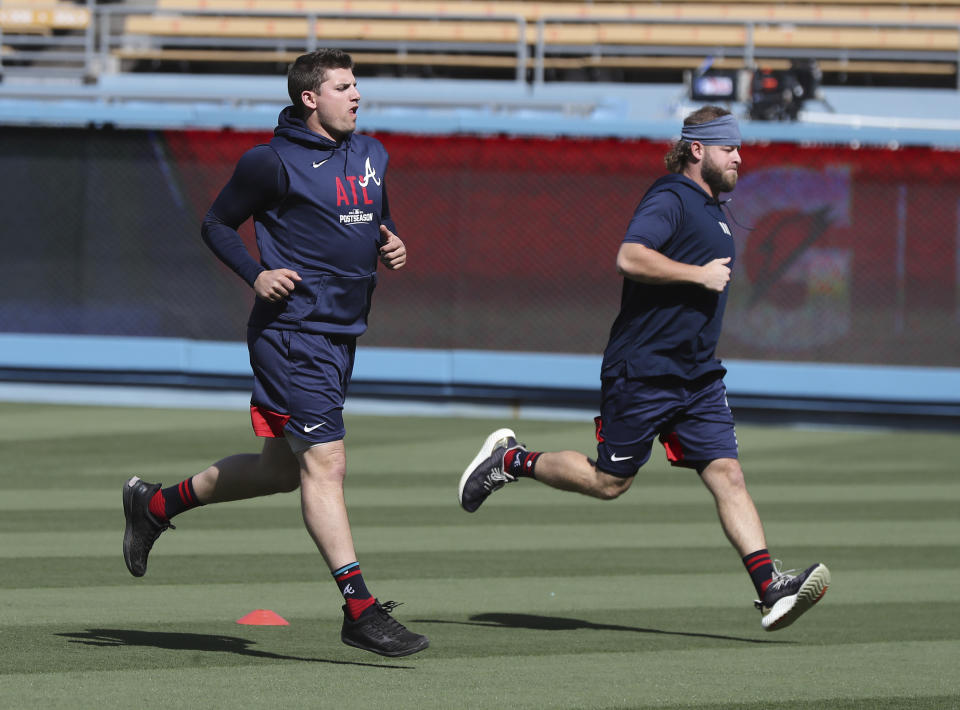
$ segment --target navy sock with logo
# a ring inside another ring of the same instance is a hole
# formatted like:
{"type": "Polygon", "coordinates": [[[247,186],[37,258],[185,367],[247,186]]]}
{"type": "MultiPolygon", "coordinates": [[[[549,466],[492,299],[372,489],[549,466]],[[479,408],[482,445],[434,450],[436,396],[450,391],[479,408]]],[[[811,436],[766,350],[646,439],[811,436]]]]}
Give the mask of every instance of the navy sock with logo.
{"type": "Polygon", "coordinates": [[[366,587],[358,562],[353,562],[332,572],[334,578],[345,600],[346,611],[352,620],[356,620],[366,609],[373,605],[376,601],[366,587]]]}
{"type": "Polygon", "coordinates": [[[762,599],[767,587],[772,580],[774,568],[773,562],[767,549],[761,549],[743,557],[743,563],[750,575],[760,599],[762,599]]]}
{"type": "Polygon", "coordinates": [[[535,464],[543,452],[530,452],[520,447],[516,447],[507,451],[504,455],[504,471],[515,478],[524,477],[535,478],[535,464]]]}
{"type": "Polygon", "coordinates": [[[193,476],[176,485],[168,487],[157,492],[149,502],[149,510],[157,519],[168,520],[176,515],[204,504],[197,500],[193,484],[193,476]]]}

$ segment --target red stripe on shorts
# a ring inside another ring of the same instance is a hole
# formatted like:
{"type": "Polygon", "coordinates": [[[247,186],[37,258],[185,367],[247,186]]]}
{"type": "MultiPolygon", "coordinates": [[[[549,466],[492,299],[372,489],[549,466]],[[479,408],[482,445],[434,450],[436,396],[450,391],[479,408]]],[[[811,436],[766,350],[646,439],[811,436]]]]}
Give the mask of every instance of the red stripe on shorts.
{"type": "Polygon", "coordinates": [[[660,439],[665,449],[667,457],[670,462],[680,462],[684,460],[684,452],[678,436],[676,432],[671,432],[666,435],[661,435],[660,439]]]}
{"type": "Polygon", "coordinates": [[[261,437],[276,438],[284,437],[284,428],[291,416],[270,411],[251,405],[250,409],[252,426],[256,435],[261,437]]]}

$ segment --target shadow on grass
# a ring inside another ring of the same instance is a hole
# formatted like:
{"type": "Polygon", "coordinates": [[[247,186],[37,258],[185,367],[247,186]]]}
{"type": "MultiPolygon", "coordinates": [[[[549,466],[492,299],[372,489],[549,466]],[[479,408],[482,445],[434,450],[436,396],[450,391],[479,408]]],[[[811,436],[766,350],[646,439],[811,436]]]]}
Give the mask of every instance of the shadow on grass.
{"type": "Polygon", "coordinates": [[[516,628],[551,631],[566,631],[584,629],[610,631],[623,631],[639,633],[711,639],[756,644],[789,644],[794,642],[787,640],[772,640],[740,637],[725,635],[691,632],[671,631],[660,629],[598,623],[572,618],[513,613],[488,613],[471,616],[469,622],[419,619],[415,622],[481,626],[493,628],[516,628]]]}
{"type": "Polygon", "coordinates": [[[412,669],[414,666],[389,665],[381,663],[369,663],[286,655],[250,648],[257,642],[237,637],[189,633],[163,632],[123,629],[89,629],[85,632],[55,634],[70,639],[71,643],[104,647],[133,646],[172,650],[230,653],[257,658],[356,666],[391,669],[412,669]]]}

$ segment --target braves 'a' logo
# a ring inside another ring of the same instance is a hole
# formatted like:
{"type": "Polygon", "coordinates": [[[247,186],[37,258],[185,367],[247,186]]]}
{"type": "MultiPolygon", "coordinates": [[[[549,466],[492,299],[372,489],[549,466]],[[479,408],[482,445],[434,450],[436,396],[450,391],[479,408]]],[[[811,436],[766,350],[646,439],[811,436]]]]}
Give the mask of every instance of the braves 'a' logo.
{"type": "Polygon", "coordinates": [[[359,185],[362,187],[366,187],[371,179],[372,179],[377,186],[381,186],[381,180],[377,177],[375,169],[371,165],[369,156],[368,158],[367,156],[365,164],[365,175],[359,179],[359,185]]]}

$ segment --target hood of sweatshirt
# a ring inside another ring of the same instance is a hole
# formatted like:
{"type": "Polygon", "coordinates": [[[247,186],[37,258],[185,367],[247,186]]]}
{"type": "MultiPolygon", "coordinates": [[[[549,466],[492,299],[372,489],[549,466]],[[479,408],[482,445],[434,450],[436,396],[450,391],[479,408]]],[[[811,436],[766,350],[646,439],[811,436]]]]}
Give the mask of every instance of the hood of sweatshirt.
{"type": "Polygon", "coordinates": [[[277,125],[274,131],[274,136],[279,136],[308,148],[327,152],[330,158],[339,151],[343,151],[344,163],[344,170],[346,170],[346,159],[351,147],[351,140],[352,136],[348,136],[340,143],[319,134],[308,128],[306,122],[298,116],[295,107],[291,105],[283,109],[279,115],[277,125]]]}
{"type": "Polygon", "coordinates": [[[672,173],[663,176],[656,180],[651,186],[647,193],[656,191],[660,189],[670,189],[683,188],[702,196],[706,202],[722,204],[728,200],[715,199],[699,185],[689,178],[680,174],[672,173]]]}

